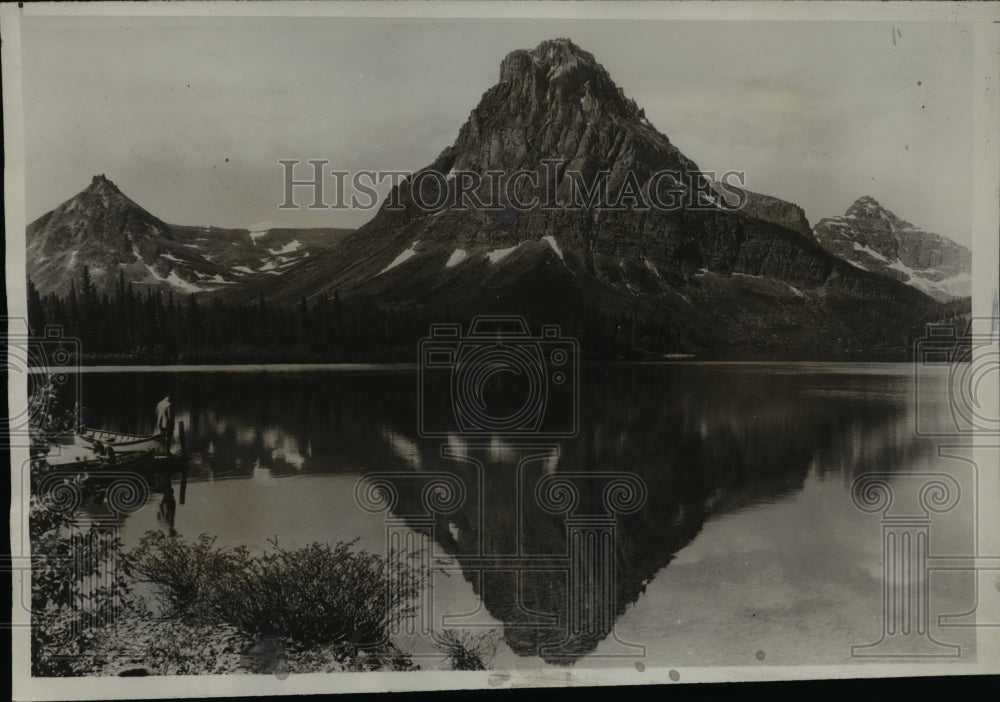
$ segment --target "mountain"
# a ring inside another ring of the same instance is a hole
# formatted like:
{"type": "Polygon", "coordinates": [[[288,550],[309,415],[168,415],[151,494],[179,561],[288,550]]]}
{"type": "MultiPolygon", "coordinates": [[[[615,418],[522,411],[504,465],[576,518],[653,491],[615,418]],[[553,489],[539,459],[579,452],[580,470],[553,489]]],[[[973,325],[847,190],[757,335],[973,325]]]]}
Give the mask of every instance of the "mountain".
{"type": "Polygon", "coordinates": [[[84,266],[99,293],[112,292],[120,274],[137,289],[153,288],[176,293],[211,293],[286,274],[311,255],[332,245],[345,232],[332,229],[266,229],[257,231],[171,225],[152,215],[121,192],[117,186],[103,175],[96,175],[86,189],[28,225],[26,254],[28,275],[41,294],[67,294],[73,281],[79,282],[84,266]]]}
{"type": "Polygon", "coordinates": [[[908,284],[942,301],[971,295],[971,251],[946,237],[925,231],[901,219],[881,205],[873,197],[865,196],[855,201],[847,210],[844,215],[820,220],[814,230],[815,237],[823,247],[861,269],[877,272],[908,284]]]}
{"type": "Polygon", "coordinates": [[[701,175],[699,167],[659,132],[591,55],[565,38],[510,53],[501,63],[498,82],[484,94],[453,142],[433,163],[394,187],[373,220],[345,237],[335,252],[321,252],[300,265],[295,276],[266,282],[259,290],[278,302],[329,294],[368,299],[385,309],[412,309],[458,317],[479,313],[521,313],[543,320],[569,320],[575,330],[592,318],[644,320],[659,325],[670,347],[697,352],[718,350],[824,352],[832,348],[873,348],[904,345],[942,312],[935,302],[916,289],[849,264],[817,244],[800,209],[776,199],[730,190],[728,199],[701,175]],[[611,198],[576,199],[580,186],[596,188],[603,177],[611,198]],[[538,178],[491,179],[490,172],[538,174],[538,178]],[[473,206],[462,206],[461,191],[474,197],[473,206]],[[664,205],[664,186],[679,196],[664,205]],[[640,198],[614,198],[614,194],[639,191],[640,198]],[[657,207],[642,207],[656,196],[657,207]],[[443,195],[441,206],[427,206],[443,195]]]}

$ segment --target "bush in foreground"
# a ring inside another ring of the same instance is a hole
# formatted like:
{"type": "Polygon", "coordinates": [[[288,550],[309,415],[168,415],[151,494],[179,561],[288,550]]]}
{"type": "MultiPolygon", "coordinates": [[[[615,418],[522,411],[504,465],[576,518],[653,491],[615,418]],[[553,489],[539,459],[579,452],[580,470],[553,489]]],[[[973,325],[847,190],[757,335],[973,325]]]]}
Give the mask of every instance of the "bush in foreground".
{"type": "Polygon", "coordinates": [[[420,585],[418,574],[408,566],[356,548],[353,541],[330,544],[314,543],[294,550],[275,547],[259,556],[242,547],[226,549],[217,546],[214,540],[204,535],[192,543],[151,531],[127,557],[128,566],[138,582],[152,583],[163,604],[160,617],[181,622],[232,627],[254,638],[276,638],[295,650],[325,648],[335,660],[353,668],[363,658],[372,666],[409,667],[409,660],[388,640],[392,629],[414,611],[413,601],[420,585]],[[390,576],[394,585],[391,591],[385,586],[390,576]]]}

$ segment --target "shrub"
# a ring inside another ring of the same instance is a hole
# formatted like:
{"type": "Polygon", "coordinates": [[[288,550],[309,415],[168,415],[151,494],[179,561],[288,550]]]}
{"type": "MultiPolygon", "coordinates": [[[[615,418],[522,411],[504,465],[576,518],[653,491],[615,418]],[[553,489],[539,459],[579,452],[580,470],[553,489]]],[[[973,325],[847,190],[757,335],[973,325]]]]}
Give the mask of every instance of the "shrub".
{"type": "Polygon", "coordinates": [[[46,677],[79,674],[91,668],[93,663],[89,656],[92,642],[109,623],[113,622],[129,590],[126,572],[116,566],[115,557],[121,548],[117,531],[94,524],[76,523],[71,514],[50,510],[33,495],[29,507],[29,529],[32,551],[31,625],[32,675],[46,677]]]}
{"type": "Polygon", "coordinates": [[[154,585],[165,602],[164,616],[231,625],[252,636],[277,636],[299,646],[337,645],[342,657],[356,655],[358,648],[394,650],[387,640],[393,626],[412,614],[414,597],[420,585],[418,573],[401,562],[391,565],[385,557],[354,548],[354,541],[329,544],[314,543],[298,549],[274,549],[255,557],[244,548],[222,549],[215,546],[214,540],[204,535],[192,544],[156,532],[147,534],[127,558],[133,572],[154,585]],[[394,587],[390,593],[386,585],[391,574],[394,587]]]}
{"type": "Polygon", "coordinates": [[[498,644],[495,629],[477,635],[466,631],[457,633],[449,628],[435,635],[435,645],[446,657],[445,666],[451,670],[463,671],[486,670],[495,655],[498,644]]]}
{"type": "Polygon", "coordinates": [[[227,550],[215,547],[215,539],[203,534],[193,543],[168,537],[161,532],[148,532],[126,558],[130,571],[135,574],[137,582],[148,582],[154,586],[164,605],[163,617],[188,620],[209,615],[217,608],[216,598],[219,594],[219,583],[239,576],[251,561],[251,557],[244,547],[227,550]]]}

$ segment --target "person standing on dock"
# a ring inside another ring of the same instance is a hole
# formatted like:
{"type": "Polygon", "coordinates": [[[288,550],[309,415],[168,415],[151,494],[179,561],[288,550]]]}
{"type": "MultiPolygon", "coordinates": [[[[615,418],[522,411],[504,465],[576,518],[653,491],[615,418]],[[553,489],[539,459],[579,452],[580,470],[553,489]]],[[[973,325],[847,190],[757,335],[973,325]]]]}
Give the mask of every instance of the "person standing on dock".
{"type": "Polygon", "coordinates": [[[163,444],[164,452],[169,455],[170,453],[170,447],[174,430],[174,413],[171,401],[171,394],[169,391],[162,400],[156,405],[156,426],[163,444]]]}

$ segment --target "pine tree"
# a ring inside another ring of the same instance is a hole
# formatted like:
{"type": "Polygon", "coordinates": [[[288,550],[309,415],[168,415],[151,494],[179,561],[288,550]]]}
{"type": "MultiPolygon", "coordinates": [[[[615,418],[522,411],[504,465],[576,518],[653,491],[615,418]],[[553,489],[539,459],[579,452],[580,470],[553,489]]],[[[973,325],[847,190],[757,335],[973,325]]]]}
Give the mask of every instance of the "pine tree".
{"type": "Polygon", "coordinates": [[[31,333],[36,336],[43,336],[46,325],[46,317],[41,297],[32,281],[28,278],[27,285],[27,311],[29,328],[31,333]]]}

